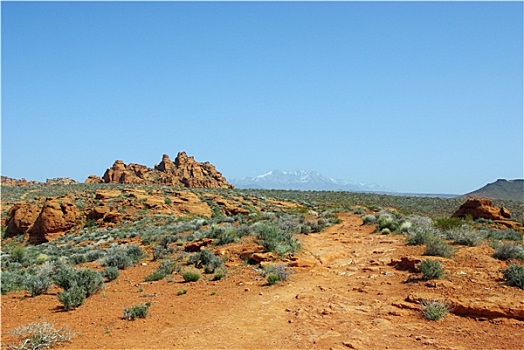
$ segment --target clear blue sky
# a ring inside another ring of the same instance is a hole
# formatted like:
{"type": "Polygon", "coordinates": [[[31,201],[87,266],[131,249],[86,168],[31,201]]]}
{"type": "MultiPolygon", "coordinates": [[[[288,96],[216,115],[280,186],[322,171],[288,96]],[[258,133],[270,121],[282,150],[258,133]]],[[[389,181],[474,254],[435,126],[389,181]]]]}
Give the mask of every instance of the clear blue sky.
{"type": "Polygon", "coordinates": [[[438,2],[426,3],[404,2],[241,2],[50,2],[2,2],[2,175],[41,181],[55,177],[71,177],[81,182],[91,174],[101,175],[117,159],[152,166],[167,152],[173,159],[179,151],[185,151],[199,161],[210,161],[229,179],[262,174],[270,170],[316,170],[328,176],[357,182],[374,183],[403,192],[463,194],[501,178],[523,178],[523,2],[438,2]]]}

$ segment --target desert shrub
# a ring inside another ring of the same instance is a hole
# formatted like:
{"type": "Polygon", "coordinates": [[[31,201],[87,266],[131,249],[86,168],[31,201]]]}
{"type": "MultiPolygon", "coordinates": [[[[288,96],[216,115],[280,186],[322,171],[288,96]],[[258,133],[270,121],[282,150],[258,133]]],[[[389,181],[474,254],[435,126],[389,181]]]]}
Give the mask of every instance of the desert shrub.
{"type": "Polygon", "coordinates": [[[377,217],[375,215],[371,215],[370,214],[362,216],[362,220],[364,223],[364,225],[372,225],[376,223],[377,221],[377,217]]]}
{"type": "Polygon", "coordinates": [[[485,238],[485,234],[483,231],[477,230],[470,228],[466,225],[461,226],[452,228],[446,232],[447,238],[453,240],[453,243],[456,244],[469,246],[471,247],[476,246],[485,238]]]}
{"type": "Polygon", "coordinates": [[[427,280],[436,279],[442,278],[444,276],[444,272],[441,263],[437,260],[433,260],[427,259],[420,262],[419,268],[423,275],[423,279],[427,280]]]}
{"type": "Polygon", "coordinates": [[[217,236],[218,239],[216,243],[218,245],[224,245],[235,242],[239,240],[241,236],[239,232],[235,227],[231,226],[227,226],[222,230],[220,232],[217,236]]]}
{"type": "Polygon", "coordinates": [[[384,228],[379,232],[383,235],[388,235],[392,233],[390,229],[388,228],[384,228]]]}
{"type": "Polygon", "coordinates": [[[15,270],[13,271],[1,271],[0,276],[1,280],[0,287],[1,294],[3,295],[11,291],[24,289],[24,285],[25,277],[22,270],[15,270]]]}
{"type": "Polygon", "coordinates": [[[407,244],[410,245],[421,245],[425,244],[430,241],[437,239],[439,236],[439,234],[435,229],[431,228],[419,228],[412,231],[408,232],[407,240],[407,244]]]}
{"type": "Polygon", "coordinates": [[[85,255],[83,254],[75,254],[71,256],[70,255],[69,260],[70,262],[75,265],[81,264],[86,262],[87,260],[85,255]]]}
{"type": "Polygon", "coordinates": [[[33,297],[44,293],[48,290],[52,283],[50,275],[52,270],[52,266],[50,263],[46,263],[36,268],[29,268],[24,281],[24,286],[30,293],[33,297]]]}
{"type": "Polygon", "coordinates": [[[201,251],[190,256],[188,260],[188,264],[194,264],[198,268],[204,268],[206,273],[212,273],[219,267],[223,264],[223,260],[219,257],[215,255],[207,249],[200,250],[201,251]]]}
{"type": "Polygon", "coordinates": [[[498,246],[492,256],[497,259],[502,260],[524,260],[524,247],[520,245],[514,244],[503,244],[498,246]]]}
{"type": "Polygon", "coordinates": [[[86,297],[86,291],[82,288],[77,286],[73,286],[73,287],[58,294],[57,296],[59,300],[63,305],[63,309],[67,311],[82,305],[86,297]]]}
{"type": "Polygon", "coordinates": [[[503,270],[502,271],[502,272],[506,281],[506,284],[510,286],[516,286],[522,289],[524,289],[524,266],[520,265],[512,264],[507,268],[503,270]]]}
{"type": "Polygon", "coordinates": [[[279,276],[276,274],[275,274],[272,273],[267,276],[267,282],[270,286],[271,285],[275,284],[281,280],[279,276]]]}
{"type": "Polygon", "coordinates": [[[24,281],[24,286],[30,293],[32,297],[43,294],[48,290],[51,285],[51,280],[47,274],[39,274],[35,275],[31,275],[27,276],[24,281]]]}
{"type": "Polygon", "coordinates": [[[145,304],[136,304],[129,308],[124,308],[123,313],[123,318],[126,320],[134,320],[137,318],[146,318],[151,304],[150,302],[146,302],[145,304]]]}
{"type": "Polygon", "coordinates": [[[289,275],[288,268],[283,264],[279,264],[277,265],[267,265],[263,270],[263,275],[268,277],[268,279],[270,275],[275,275],[278,277],[278,281],[285,281],[288,279],[289,275]]]}
{"type": "Polygon", "coordinates": [[[142,248],[138,246],[134,245],[128,245],[123,247],[119,246],[113,246],[107,251],[106,255],[102,260],[102,266],[113,266],[122,269],[132,266],[136,264],[143,258],[145,254],[142,248]]]}
{"type": "Polygon", "coordinates": [[[187,269],[182,275],[184,281],[189,282],[195,282],[199,280],[201,275],[200,274],[199,270],[195,269],[187,269]]]}
{"type": "Polygon", "coordinates": [[[184,290],[178,290],[177,293],[178,296],[185,295],[187,293],[187,289],[182,289],[184,290]]]}
{"type": "Polygon", "coordinates": [[[106,278],[108,282],[115,280],[119,275],[119,270],[117,267],[111,266],[106,268],[105,268],[102,273],[102,276],[106,278]]]}
{"type": "Polygon", "coordinates": [[[449,313],[449,307],[446,302],[433,300],[428,301],[423,299],[422,304],[422,314],[426,319],[435,321],[443,318],[449,313]]]}
{"type": "Polygon", "coordinates": [[[23,264],[25,260],[26,256],[26,249],[23,247],[15,247],[10,251],[9,260],[12,262],[17,262],[21,264],[23,264]]]}
{"type": "Polygon", "coordinates": [[[100,249],[96,249],[90,251],[85,254],[85,258],[87,262],[90,262],[95,261],[101,258],[105,255],[105,251],[104,251],[100,249]]]}
{"type": "Polygon", "coordinates": [[[173,273],[175,267],[175,263],[172,261],[165,260],[167,261],[162,261],[159,265],[159,267],[151,274],[145,277],[145,281],[147,282],[160,280],[167,276],[173,273]]]}
{"type": "Polygon", "coordinates": [[[122,248],[118,247],[113,247],[107,251],[106,255],[101,262],[102,266],[115,267],[119,269],[124,269],[133,265],[132,259],[127,254],[126,250],[122,248]]]}
{"type": "Polygon", "coordinates": [[[520,241],[523,239],[523,235],[520,233],[512,229],[506,229],[504,230],[490,230],[487,235],[487,238],[491,240],[505,240],[520,241]]]}
{"type": "Polygon", "coordinates": [[[438,217],[440,218],[435,218],[433,221],[435,227],[441,230],[446,231],[462,226],[463,222],[462,218],[456,217],[438,217]]]}
{"type": "Polygon", "coordinates": [[[69,289],[76,285],[75,278],[75,269],[68,265],[60,265],[55,267],[55,271],[53,272],[51,276],[53,283],[65,290],[69,289]]]}
{"type": "Polygon", "coordinates": [[[33,350],[48,349],[53,347],[57,344],[67,342],[71,342],[74,333],[65,327],[63,327],[56,329],[52,323],[46,322],[36,323],[36,322],[14,329],[11,333],[19,337],[19,344],[8,344],[7,348],[14,350],[33,350]]]}
{"type": "Polygon", "coordinates": [[[277,252],[279,254],[292,253],[296,252],[300,248],[300,244],[297,240],[293,238],[292,233],[284,231],[278,227],[265,222],[261,222],[253,225],[255,231],[258,238],[267,251],[277,252]]]}
{"type": "Polygon", "coordinates": [[[413,225],[410,221],[403,221],[400,225],[398,231],[401,233],[409,233],[410,230],[413,225]]]}
{"type": "Polygon", "coordinates": [[[174,252],[174,248],[170,246],[166,243],[167,244],[160,243],[153,248],[153,260],[156,260],[164,258],[174,252]]]}
{"type": "Polygon", "coordinates": [[[424,255],[435,256],[439,256],[447,258],[453,257],[454,253],[454,249],[441,238],[434,238],[434,239],[427,241],[425,248],[424,255]]]}
{"type": "Polygon", "coordinates": [[[397,231],[400,225],[400,221],[396,219],[392,213],[386,212],[381,212],[377,220],[377,227],[376,232],[381,232],[385,229],[387,229],[391,232],[389,233],[397,231]]]}
{"type": "Polygon", "coordinates": [[[130,244],[125,249],[125,250],[127,254],[131,259],[133,265],[138,263],[145,255],[145,254],[144,250],[139,246],[130,244]]]}
{"type": "Polygon", "coordinates": [[[215,281],[217,281],[225,278],[227,272],[225,268],[220,268],[216,270],[215,269],[215,273],[212,280],[215,281]]]}
{"type": "Polygon", "coordinates": [[[96,271],[89,269],[81,269],[75,271],[74,276],[75,285],[83,289],[86,293],[86,298],[94,294],[103,288],[104,284],[103,278],[102,274],[96,271]]]}

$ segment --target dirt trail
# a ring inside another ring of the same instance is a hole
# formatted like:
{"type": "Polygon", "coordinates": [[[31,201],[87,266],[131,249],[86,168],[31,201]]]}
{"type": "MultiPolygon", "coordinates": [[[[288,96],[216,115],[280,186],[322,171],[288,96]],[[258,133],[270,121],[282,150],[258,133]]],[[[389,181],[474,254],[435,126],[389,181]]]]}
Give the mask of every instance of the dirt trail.
{"type": "Polygon", "coordinates": [[[165,280],[151,283],[142,282],[144,277],[154,270],[156,264],[152,263],[123,271],[119,279],[107,285],[106,290],[90,298],[77,310],[63,313],[53,292],[37,298],[25,298],[23,293],[12,293],[2,299],[2,332],[42,317],[58,324],[66,324],[78,333],[73,342],[63,347],[69,349],[177,348],[184,349],[447,349],[519,349],[524,329],[524,322],[510,319],[480,320],[451,314],[442,321],[434,322],[421,318],[418,304],[405,302],[406,297],[415,290],[427,290],[428,286],[405,283],[410,272],[397,270],[390,262],[409,255],[420,256],[422,247],[406,247],[403,236],[395,235],[385,236],[371,233],[372,227],[363,225],[359,216],[342,214],[342,223],[329,228],[320,233],[300,236],[303,246],[288,282],[266,287],[264,279],[251,266],[241,265],[230,267],[227,281],[202,281],[184,284],[178,276],[171,282],[165,280]],[[149,299],[152,303],[150,317],[130,322],[122,320],[122,308],[149,299]],[[178,297],[176,292],[186,288],[187,294],[178,297]]]}

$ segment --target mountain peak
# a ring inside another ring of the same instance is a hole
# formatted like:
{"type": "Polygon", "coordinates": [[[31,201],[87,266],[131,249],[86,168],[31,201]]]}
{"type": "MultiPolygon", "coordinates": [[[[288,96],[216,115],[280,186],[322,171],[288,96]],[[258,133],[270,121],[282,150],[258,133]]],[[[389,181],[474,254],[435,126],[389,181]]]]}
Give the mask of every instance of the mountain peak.
{"type": "Polygon", "coordinates": [[[241,179],[230,180],[238,188],[269,189],[300,190],[316,190],[339,191],[370,192],[389,192],[390,190],[381,186],[374,184],[357,183],[357,184],[344,180],[339,180],[329,177],[327,177],[316,171],[308,170],[299,170],[291,171],[273,170],[254,177],[245,177],[241,179]]]}

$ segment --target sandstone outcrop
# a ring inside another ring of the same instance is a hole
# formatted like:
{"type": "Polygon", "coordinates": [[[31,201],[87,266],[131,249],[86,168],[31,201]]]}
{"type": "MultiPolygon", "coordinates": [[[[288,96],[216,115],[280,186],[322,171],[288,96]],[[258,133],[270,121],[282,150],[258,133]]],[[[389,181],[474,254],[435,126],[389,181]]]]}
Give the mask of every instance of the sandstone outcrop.
{"type": "Polygon", "coordinates": [[[76,205],[68,198],[48,198],[44,204],[40,213],[29,231],[29,242],[36,244],[49,241],[55,237],[60,235],[71,229],[76,225],[80,214],[76,205]]]}
{"type": "Polygon", "coordinates": [[[194,160],[194,157],[187,156],[186,152],[179,152],[173,163],[168,155],[163,155],[161,162],[152,169],[146,166],[132,163],[127,165],[121,160],[117,160],[110,168],[108,168],[101,179],[94,175],[89,176],[85,183],[101,183],[142,184],[158,184],[179,187],[208,188],[233,188],[216,168],[208,162],[201,163],[194,160]]]}
{"type": "Polygon", "coordinates": [[[46,179],[46,181],[44,184],[45,186],[64,185],[69,185],[78,183],[74,180],[70,178],[53,178],[51,179],[46,179]]]}
{"type": "Polygon", "coordinates": [[[512,217],[508,209],[501,207],[497,207],[492,204],[491,200],[483,198],[471,198],[473,199],[468,199],[465,203],[461,205],[457,211],[451,217],[464,217],[470,215],[474,219],[482,218],[486,219],[495,220],[506,220],[512,217]]]}
{"type": "Polygon", "coordinates": [[[1,176],[1,185],[4,186],[22,187],[26,186],[30,186],[40,184],[36,181],[28,181],[24,178],[18,179],[10,178],[5,176],[1,176]]]}
{"type": "Polygon", "coordinates": [[[85,181],[86,184],[93,184],[102,183],[104,182],[103,179],[96,175],[89,175],[87,179],[85,181]]]}
{"type": "Polygon", "coordinates": [[[40,206],[26,202],[21,203],[15,203],[10,209],[7,216],[7,221],[6,236],[10,237],[21,234],[25,234],[31,227],[37,218],[41,210],[40,206]]]}

